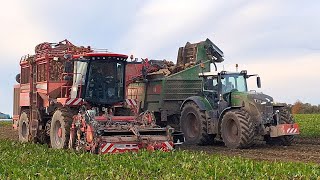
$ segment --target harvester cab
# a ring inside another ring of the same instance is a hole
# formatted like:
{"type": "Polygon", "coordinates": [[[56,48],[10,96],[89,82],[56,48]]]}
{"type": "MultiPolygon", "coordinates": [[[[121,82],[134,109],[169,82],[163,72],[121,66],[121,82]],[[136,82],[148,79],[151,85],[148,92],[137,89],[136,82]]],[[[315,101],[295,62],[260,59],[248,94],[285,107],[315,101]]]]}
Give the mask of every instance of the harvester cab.
{"type": "Polygon", "coordinates": [[[97,106],[111,106],[117,103],[124,101],[124,90],[125,86],[124,81],[125,71],[125,67],[127,56],[122,54],[100,53],[89,53],[84,56],[75,56],[74,63],[75,71],[73,79],[73,89],[71,89],[71,96],[76,98],[78,91],[77,87],[82,86],[83,90],[81,96],[85,101],[97,106]]]}

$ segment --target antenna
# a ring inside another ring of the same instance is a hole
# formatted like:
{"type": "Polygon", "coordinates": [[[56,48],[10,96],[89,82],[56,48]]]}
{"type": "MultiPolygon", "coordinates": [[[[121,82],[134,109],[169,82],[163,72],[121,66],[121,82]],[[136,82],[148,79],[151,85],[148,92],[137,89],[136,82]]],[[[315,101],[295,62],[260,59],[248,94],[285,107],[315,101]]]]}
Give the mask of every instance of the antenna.
{"type": "Polygon", "coordinates": [[[225,68],[223,64],[223,71],[225,71],[225,68]]]}

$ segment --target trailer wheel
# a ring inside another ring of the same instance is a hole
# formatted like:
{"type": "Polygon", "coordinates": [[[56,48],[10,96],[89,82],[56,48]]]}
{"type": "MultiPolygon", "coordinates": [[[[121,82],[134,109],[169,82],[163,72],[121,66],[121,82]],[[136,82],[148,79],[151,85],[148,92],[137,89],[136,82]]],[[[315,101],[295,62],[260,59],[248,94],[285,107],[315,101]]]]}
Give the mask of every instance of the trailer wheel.
{"type": "Polygon", "coordinates": [[[30,127],[29,124],[29,111],[26,110],[21,113],[19,121],[18,128],[19,141],[24,142],[28,142],[29,140],[30,127]]]}
{"type": "Polygon", "coordinates": [[[53,115],[51,122],[50,133],[50,137],[51,147],[54,149],[59,149],[68,148],[69,137],[71,124],[72,122],[72,113],[67,109],[57,109],[53,115]]]}
{"type": "MultiPolygon", "coordinates": [[[[269,136],[265,137],[265,140],[267,144],[272,145],[277,145],[290,146],[294,140],[294,135],[288,135],[284,136],[278,137],[273,138],[269,136]]],[[[279,109],[280,113],[279,111],[280,116],[279,120],[279,124],[293,124],[295,123],[293,118],[289,111],[287,109],[283,108],[279,109]]]]}
{"type": "Polygon", "coordinates": [[[190,102],[186,103],[182,110],[180,120],[180,125],[181,129],[184,134],[186,140],[185,144],[191,144],[204,145],[213,144],[214,140],[214,135],[211,135],[207,134],[207,124],[206,117],[204,111],[201,111],[197,105],[193,102],[190,102]]]}
{"type": "Polygon", "coordinates": [[[223,141],[227,147],[232,148],[247,148],[252,146],[253,145],[254,135],[254,124],[250,116],[246,111],[240,109],[236,109],[228,112],[224,115],[222,120],[221,127],[221,134],[223,141]]]}

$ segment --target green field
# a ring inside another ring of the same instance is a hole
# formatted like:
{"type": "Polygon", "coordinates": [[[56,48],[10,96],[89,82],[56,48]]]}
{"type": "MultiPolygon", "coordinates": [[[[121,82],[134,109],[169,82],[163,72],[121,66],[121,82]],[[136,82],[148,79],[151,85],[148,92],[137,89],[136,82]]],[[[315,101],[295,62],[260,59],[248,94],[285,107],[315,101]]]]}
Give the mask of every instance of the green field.
{"type": "Polygon", "coordinates": [[[12,121],[0,121],[0,126],[7,126],[12,125],[12,121]]]}
{"type": "MultiPolygon", "coordinates": [[[[64,150],[53,150],[44,145],[26,144],[22,144],[18,142],[5,140],[0,140],[0,179],[87,179],[181,179],[320,179],[320,165],[310,163],[257,161],[238,157],[228,157],[220,155],[208,154],[202,152],[176,151],[167,153],[161,152],[156,152],[152,153],[146,152],[119,154],[107,155],[79,154],[64,150]]],[[[301,136],[306,137],[320,137],[319,129],[320,119],[320,115],[295,115],[295,119],[299,123],[301,130],[301,136]]],[[[0,126],[11,125],[9,122],[0,122],[0,126]]]]}
{"type": "Polygon", "coordinates": [[[307,179],[320,177],[320,166],[315,164],[279,162],[261,162],[239,158],[233,158],[215,155],[210,155],[200,152],[177,151],[168,153],[162,152],[156,152],[152,153],[146,152],[107,155],[81,154],[60,150],[56,150],[50,149],[45,146],[30,144],[22,144],[17,142],[7,141],[0,141],[0,162],[0,179],[34,178],[81,179],[89,178],[98,179],[161,179],[217,179],[215,178],[224,179],[307,179]]]}
{"type": "Polygon", "coordinates": [[[295,121],[299,124],[301,136],[304,137],[320,137],[320,114],[295,114],[294,117],[295,121]]]}

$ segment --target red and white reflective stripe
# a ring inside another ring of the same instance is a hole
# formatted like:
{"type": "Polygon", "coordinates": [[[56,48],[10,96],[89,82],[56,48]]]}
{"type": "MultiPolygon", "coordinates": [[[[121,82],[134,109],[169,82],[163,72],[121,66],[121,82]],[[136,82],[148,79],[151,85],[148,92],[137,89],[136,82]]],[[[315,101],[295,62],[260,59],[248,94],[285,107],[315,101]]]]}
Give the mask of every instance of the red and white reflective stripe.
{"type": "Polygon", "coordinates": [[[137,104],[138,104],[136,99],[126,99],[126,101],[127,105],[132,106],[137,106],[137,104]]]}
{"type": "Polygon", "coordinates": [[[298,129],[296,128],[288,128],[286,132],[289,134],[294,134],[298,132],[298,129]]]}
{"type": "Polygon", "coordinates": [[[81,105],[82,103],[82,98],[70,98],[66,100],[66,105],[81,105]]]}
{"type": "Polygon", "coordinates": [[[102,144],[101,147],[101,152],[102,154],[109,153],[125,152],[130,151],[138,151],[139,149],[138,145],[134,144],[119,144],[105,143],[107,144],[102,144]]]}
{"type": "Polygon", "coordinates": [[[105,153],[109,152],[110,148],[113,147],[113,144],[109,143],[105,143],[107,144],[102,144],[101,147],[101,153],[105,153]]]}
{"type": "Polygon", "coordinates": [[[139,109],[138,111],[139,107],[138,109],[138,101],[135,99],[126,99],[126,102],[129,107],[130,105],[130,109],[135,113],[138,113],[139,109]]]}

